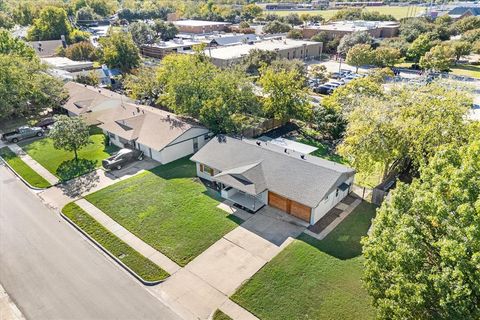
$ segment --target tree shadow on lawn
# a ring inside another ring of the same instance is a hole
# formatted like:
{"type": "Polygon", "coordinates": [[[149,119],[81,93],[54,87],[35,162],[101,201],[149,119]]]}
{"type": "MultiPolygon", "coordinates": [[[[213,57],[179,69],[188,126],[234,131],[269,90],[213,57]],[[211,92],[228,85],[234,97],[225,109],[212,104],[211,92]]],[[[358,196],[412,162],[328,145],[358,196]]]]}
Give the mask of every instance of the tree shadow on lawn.
{"type": "Polygon", "coordinates": [[[366,236],[376,213],[376,206],[367,202],[363,202],[344,220],[322,240],[319,240],[304,233],[301,234],[297,239],[306,243],[316,248],[325,253],[342,260],[348,260],[362,255],[362,250],[361,239],[366,236]]]}
{"type": "Polygon", "coordinates": [[[96,168],[96,161],[84,159],[79,159],[77,160],[74,159],[70,160],[66,160],[60,164],[56,171],[57,176],[59,177],[61,181],[67,181],[92,171],[96,168]]]}

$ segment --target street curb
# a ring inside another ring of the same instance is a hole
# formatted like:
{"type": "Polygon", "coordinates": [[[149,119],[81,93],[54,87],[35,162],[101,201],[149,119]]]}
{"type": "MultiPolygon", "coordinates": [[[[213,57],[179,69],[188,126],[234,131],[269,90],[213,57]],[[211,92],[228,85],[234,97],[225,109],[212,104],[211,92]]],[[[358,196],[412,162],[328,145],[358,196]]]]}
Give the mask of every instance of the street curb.
{"type": "Polygon", "coordinates": [[[167,279],[155,281],[148,281],[143,279],[139,275],[126,265],[119,259],[94,239],[86,232],[82,229],[75,223],[60,211],[60,214],[62,217],[64,219],[76,229],[86,237],[94,244],[111,258],[115,261],[128,272],[143,284],[147,286],[153,286],[162,283],[167,279]]]}
{"type": "Polygon", "coordinates": [[[3,162],[18,178],[26,185],[31,189],[39,191],[45,190],[53,186],[55,186],[54,185],[44,188],[35,187],[33,186],[29,183],[19,174],[9,165],[7,161],[0,156],[1,162],[3,162]]]}

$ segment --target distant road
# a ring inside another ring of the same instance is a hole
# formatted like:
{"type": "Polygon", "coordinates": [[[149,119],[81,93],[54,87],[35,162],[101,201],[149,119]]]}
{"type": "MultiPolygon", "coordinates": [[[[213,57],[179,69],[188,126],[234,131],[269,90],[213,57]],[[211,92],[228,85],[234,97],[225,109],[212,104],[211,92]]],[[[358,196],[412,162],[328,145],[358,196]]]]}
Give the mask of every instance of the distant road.
{"type": "Polygon", "coordinates": [[[27,319],[83,319],[179,319],[176,315],[150,294],[134,279],[101,253],[83,238],[56,214],[49,209],[17,179],[4,166],[0,165],[0,282],[27,319]]]}

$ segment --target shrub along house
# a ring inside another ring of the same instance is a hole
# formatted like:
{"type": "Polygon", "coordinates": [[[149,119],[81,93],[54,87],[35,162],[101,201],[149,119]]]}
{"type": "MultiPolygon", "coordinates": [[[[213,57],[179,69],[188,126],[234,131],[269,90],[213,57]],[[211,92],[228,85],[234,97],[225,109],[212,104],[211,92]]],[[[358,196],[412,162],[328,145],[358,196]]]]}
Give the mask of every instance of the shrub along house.
{"type": "Polygon", "coordinates": [[[255,212],[267,205],[274,207],[312,224],[316,222],[351,192],[355,172],[353,169],[337,163],[292,151],[271,143],[251,140],[240,139],[224,136],[218,136],[210,141],[190,159],[197,164],[197,175],[201,178],[212,182],[215,187],[220,190],[222,197],[231,201],[251,211],[255,212]]]}
{"type": "Polygon", "coordinates": [[[129,99],[105,89],[100,89],[71,82],[65,86],[69,92],[70,97],[63,107],[67,110],[70,116],[82,116],[88,124],[98,126],[109,137],[110,142],[122,148],[127,147],[133,148],[143,151],[145,155],[163,164],[170,162],[189,155],[199,150],[210,138],[210,131],[192,119],[179,117],[171,113],[152,107],[133,104],[129,99]]]}

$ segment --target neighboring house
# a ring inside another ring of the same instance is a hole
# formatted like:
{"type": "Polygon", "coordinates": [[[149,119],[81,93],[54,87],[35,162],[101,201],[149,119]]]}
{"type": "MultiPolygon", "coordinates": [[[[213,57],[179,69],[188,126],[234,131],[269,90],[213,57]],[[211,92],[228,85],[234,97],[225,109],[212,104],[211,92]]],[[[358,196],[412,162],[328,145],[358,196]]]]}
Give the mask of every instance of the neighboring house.
{"type": "Polygon", "coordinates": [[[470,16],[479,16],[480,14],[480,7],[478,6],[459,6],[452,9],[448,12],[448,14],[453,20],[457,20],[470,16]]]}
{"type": "Polygon", "coordinates": [[[127,147],[133,148],[143,151],[145,155],[163,164],[167,163],[192,154],[197,151],[211,138],[210,131],[193,120],[179,117],[171,113],[148,106],[136,105],[128,98],[108,90],[100,89],[71,82],[64,85],[71,96],[63,107],[73,116],[82,116],[88,124],[98,126],[109,136],[110,142],[122,148],[127,147]]]}
{"type": "Polygon", "coordinates": [[[117,81],[114,79],[122,74],[121,73],[120,70],[116,69],[109,69],[106,65],[102,65],[102,67],[97,69],[90,70],[86,70],[74,72],[71,73],[71,79],[75,79],[80,76],[84,76],[89,74],[90,72],[94,72],[97,76],[99,80],[98,86],[99,85],[103,87],[108,86],[113,86],[117,84],[117,81]]]}
{"type": "Polygon", "coordinates": [[[267,205],[277,208],[309,223],[314,224],[351,192],[355,171],[349,167],[313,156],[301,154],[266,142],[233,138],[226,136],[216,136],[191,158],[197,165],[197,176],[212,182],[215,187],[221,191],[222,197],[254,212],[267,205]]]}
{"type": "Polygon", "coordinates": [[[40,58],[47,58],[56,56],[57,54],[56,52],[59,47],[62,47],[66,48],[66,44],[64,41],[60,40],[50,40],[46,41],[36,41],[28,42],[28,43],[35,51],[40,58]]]}
{"type": "Polygon", "coordinates": [[[70,72],[80,71],[85,70],[89,70],[93,68],[93,62],[89,61],[75,61],[65,57],[48,57],[44,58],[41,58],[41,61],[47,64],[53,68],[70,72]]]}

